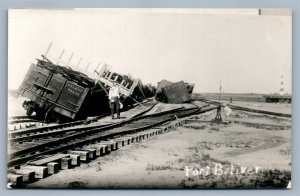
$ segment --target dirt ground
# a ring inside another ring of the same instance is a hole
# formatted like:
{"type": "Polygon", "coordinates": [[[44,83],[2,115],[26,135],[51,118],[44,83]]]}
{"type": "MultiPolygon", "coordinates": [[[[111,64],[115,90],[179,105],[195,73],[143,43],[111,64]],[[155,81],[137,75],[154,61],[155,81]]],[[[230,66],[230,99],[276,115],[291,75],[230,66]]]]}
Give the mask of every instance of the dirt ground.
{"type": "MultiPolygon", "coordinates": [[[[76,168],[65,170],[29,185],[27,187],[42,188],[273,188],[285,188],[291,177],[291,119],[260,115],[237,111],[233,111],[229,119],[233,123],[227,124],[197,123],[186,124],[170,132],[155,136],[121,148],[104,157],[100,157],[93,161],[76,168]]],[[[215,115],[215,111],[197,117],[202,120],[211,120],[215,115]]]]}

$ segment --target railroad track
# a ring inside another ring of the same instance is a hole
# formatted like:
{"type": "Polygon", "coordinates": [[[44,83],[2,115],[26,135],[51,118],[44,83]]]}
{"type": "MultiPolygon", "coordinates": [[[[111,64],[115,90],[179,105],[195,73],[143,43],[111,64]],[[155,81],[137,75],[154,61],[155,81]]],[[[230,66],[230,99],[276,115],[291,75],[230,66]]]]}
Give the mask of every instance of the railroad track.
{"type": "Polygon", "coordinates": [[[9,132],[17,131],[27,129],[39,127],[47,125],[46,123],[45,123],[37,120],[23,119],[25,120],[20,120],[8,121],[8,127],[7,127],[9,132]]]}
{"type": "Polygon", "coordinates": [[[16,120],[29,119],[35,119],[35,116],[30,116],[24,115],[26,116],[21,115],[23,116],[10,116],[9,119],[12,120],[16,120]]]}
{"type": "Polygon", "coordinates": [[[87,124],[94,122],[110,114],[105,114],[100,116],[99,116],[91,118],[91,119],[75,121],[73,122],[63,123],[61,124],[47,125],[40,127],[29,128],[15,131],[9,131],[8,134],[9,142],[11,138],[13,142],[14,140],[12,139],[16,138],[20,138],[28,136],[28,138],[33,135],[36,134],[50,133],[53,132],[69,127],[75,127],[80,125],[87,124]]]}
{"type": "MultiPolygon", "coordinates": [[[[26,133],[31,134],[35,132],[41,132],[55,130],[64,128],[68,127],[72,127],[80,125],[87,124],[95,122],[104,117],[108,116],[111,113],[106,113],[101,115],[87,118],[87,119],[69,122],[57,124],[46,123],[38,120],[36,120],[35,116],[12,116],[8,118],[8,132],[17,131],[13,134],[18,135],[23,133],[26,134],[26,133]]],[[[149,107],[149,105],[152,107],[154,103],[149,101],[150,100],[147,100],[143,102],[143,106],[149,107]]],[[[135,109],[138,105],[139,104],[134,104],[136,105],[130,108],[131,109],[135,109]]],[[[9,132],[9,137],[10,137],[10,133],[9,132]]]]}
{"type": "Polygon", "coordinates": [[[26,118],[28,119],[21,119],[9,120],[9,124],[25,123],[27,123],[30,122],[28,123],[33,122],[42,122],[37,120],[26,118]]]}
{"type": "Polygon", "coordinates": [[[41,122],[35,119],[34,116],[10,116],[12,117],[8,117],[8,129],[11,131],[22,129],[35,126],[38,124],[42,123],[41,122]]]}
{"type": "Polygon", "coordinates": [[[9,133],[7,134],[10,136],[12,132],[13,134],[11,135],[18,135],[22,133],[27,133],[42,132],[47,130],[48,131],[68,127],[80,125],[86,123],[91,123],[96,121],[110,114],[108,113],[102,115],[90,118],[89,119],[76,121],[59,124],[45,123],[41,121],[35,120],[25,119],[9,121],[8,124],[8,129],[9,133]]]}
{"type": "MultiPolygon", "coordinates": [[[[230,104],[226,104],[231,108],[237,110],[249,112],[263,114],[271,115],[275,116],[291,118],[293,116],[290,114],[276,112],[272,112],[263,110],[259,110],[245,107],[238,106],[230,104]]],[[[194,99],[196,100],[211,104],[216,105],[218,106],[220,103],[216,101],[209,100],[207,99],[202,98],[200,99],[194,99]]]]}
{"type": "MultiPolygon", "coordinates": [[[[15,131],[9,131],[8,134],[9,154],[15,155],[16,154],[20,154],[22,157],[22,153],[30,152],[32,149],[36,149],[39,147],[43,146],[47,147],[47,143],[54,141],[60,141],[61,139],[71,135],[93,129],[96,129],[117,123],[92,124],[103,117],[107,116],[107,114],[103,115],[99,116],[87,119],[88,120],[83,120],[55,125],[51,125],[40,127],[26,129],[15,131]]],[[[152,109],[157,103],[144,103],[145,109],[138,113],[132,116],[132,118],[137,118],[152,109]]]]}
{"type": "MultiPolygon", "coordinates": [[[[158,113],[146,116],[138,115],[133,118],[120,122],[89,129],[83,127],[84,132],[77,129],[74,133],[67,132],[67,134],[62,133],[57,137],[51,138],[47,135],[39,138],[36,136],[36,140],[28,140],[19,145],[16,145],[16,142],[12,142],[11,145],[15,150],[9,152],[9,156],[8,167],[19,165],[38,158],[45,155],[49,155],[57,153],[66,152],[66,151],[82,147],[82,146],[91,144],[107,140],[122,135],[130,134],[146,130],[151,128],[173,120],[179,118],[195,114],[206,112],[214,109],[217,107],[205,107],[203,108],[179,109],[170,111],[158,113]]],[[[15,141],[20,141],[18,140],[15,137],[15,141]]],[[[30,135],[27,137],[31,137],[30,135]]]]}
{"type": "Polygon", "coordinates": [[[34,117],[36,116],[11,116],[9,117],[8,118],[8,124],[26,123],[35,122],[42,122],[38,120],[34,117]]]}
{"type": "MultiPolygon", "coordinates": [[[[93,125],[92,123],[97,121],[109,115],[109,113],[107,113],[100,116],[92,117],[85,120],[82,120],[71,122],[60,124],[51,125],[47,125],[42,127],[37,127],[31,128],[15,131],[9,131],[8,134],[8,140],[9,144],[13,144],[17,142],[22,142],[30,140],[37,139],[45,137],[62,136],[62,134],[67,134],[76,131],[83,131],[94,128],[98,128],[108,124],[100,124],[93,125]],[[80,127],[82,125],[85,127],[80,127]]],[[[143,111],[137,114],[132,117],[133,118],[140,116],[152,109],[156,104],[154,103],[148,103],[144,105],[146,109],[143,111]]]]}
{"type": "Polygon", "coordinates": [[[8,163],[8,181],[15,187],[19,187],[23,185],[23,180],[26,184],[32,182],[36,179],[41,179],[58,172],[58,170],[68,169],[80,165],[80,162],[84,162],[95,159],[96,157],[101,156],[118,149],[118,146],[123,146],[168,131],[173,127],[183,124],[186,120],[181,118],[188,116],[208,112],[217,108],[207,105],[197,109],[196,107],[187,109],[181,108],[153,114],[149,115],[144,115],[140,114],[128,120],[111,125],[81,133],[75,136],[71,135],[67,138],[60,138],[63,140],[53,144],[47,143],[47,149],[38,147],[33,152],[16,155],[12,160],[12,154],[9,155],[10,159],[8,163]]]}

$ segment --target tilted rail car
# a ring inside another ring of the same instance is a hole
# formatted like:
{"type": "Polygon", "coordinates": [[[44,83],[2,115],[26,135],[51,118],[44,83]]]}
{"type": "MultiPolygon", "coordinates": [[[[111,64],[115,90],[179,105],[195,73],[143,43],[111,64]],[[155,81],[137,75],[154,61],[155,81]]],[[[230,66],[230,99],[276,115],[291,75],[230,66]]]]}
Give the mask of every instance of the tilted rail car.
{"type": "Polygon", "coordinates": [[[173,83],[166,80],[163,80],[159,82],[158,85],[155,95],[156,100],[160,101],[160,102],[177,104],[179,103],[183,103],[191,101],[191,95],[193,91],[194,87],[194,84],[186,83],[182,81],[177,82],[173,83]]]}
{"type": "Polygon", "coordinates": [[[125,108],[128,106],[154,95],[154,91],[151,86],[142,85],[140,81],[116,73],[112,74],[106,69],[102,69],[101,76],[99,72],[99,80],[95,80],[80,72],[73,70],[69,67],[62,66],[52,63],[49,59],[42,55],[43,59],[37,59],[37,63],[31,65],[21,85],[18,90],[18,96],[22,96],[30,100],[24,101],[23,106],[25,109],[28,116],[30,116],[35,112],[37,118],[47,121],[51,121],[62,122],[83,119],[89,116],[97,116],[109,112],[108,92],[113,80],[117,81],[119,87],[121,92],[121,101],[125,108]]]}

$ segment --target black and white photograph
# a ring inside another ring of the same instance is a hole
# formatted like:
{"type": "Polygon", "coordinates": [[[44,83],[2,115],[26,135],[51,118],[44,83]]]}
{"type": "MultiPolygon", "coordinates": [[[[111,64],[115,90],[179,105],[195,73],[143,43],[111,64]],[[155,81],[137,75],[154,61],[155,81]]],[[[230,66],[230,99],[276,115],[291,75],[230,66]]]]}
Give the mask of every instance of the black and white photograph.
{"type": "Polygon", "coordinates": [[[292,9],[256,8],[247,9],[203,8],[70,8],[66,9],[8,9],[8,81],[7,164],[7,187],[11,189],[290,189],[292,185],[291,177],[292,155],[292,9]]]}

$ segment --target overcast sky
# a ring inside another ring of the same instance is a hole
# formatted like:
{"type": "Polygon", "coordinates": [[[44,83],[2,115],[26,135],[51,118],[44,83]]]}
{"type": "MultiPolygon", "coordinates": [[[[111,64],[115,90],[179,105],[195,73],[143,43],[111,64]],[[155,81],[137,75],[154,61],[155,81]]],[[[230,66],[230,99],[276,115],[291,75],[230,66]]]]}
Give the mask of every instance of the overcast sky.
{"type": "Polygon", "coordinates": [[[77,64],[82,56],[80,68],[84,69],[90,61],[89,71],[91,72],[100,62],[112,65],[112,70],[124,74],[130,73],[133,77],[138,77],[145,83],[155,84],[163,78],[174,82],[182,80],[196,84],[194,92],[218,92],[220,79],[222,83],[223,92],[244,93],[270,93],[279,92],[281,75],[284,75],[285,90],[291,94],[291,26],[292,20],[290,14],[286,12],[263,12],[260,16],[257,9],[246,10],[196,9],[93,9],[55,10],[23,10],[9,10],[9,62],[8,67],[9,89],[15,89],[19,87],[31,63],[36,63],[35,59],[46,52],[48,45],[53,42],[49,55],[57,58],[63,49],[67,50],[61,58],[67,62],[73,52],[75,54],[70,64],[77,64]]]}

